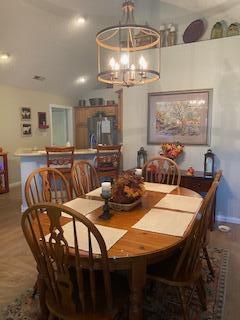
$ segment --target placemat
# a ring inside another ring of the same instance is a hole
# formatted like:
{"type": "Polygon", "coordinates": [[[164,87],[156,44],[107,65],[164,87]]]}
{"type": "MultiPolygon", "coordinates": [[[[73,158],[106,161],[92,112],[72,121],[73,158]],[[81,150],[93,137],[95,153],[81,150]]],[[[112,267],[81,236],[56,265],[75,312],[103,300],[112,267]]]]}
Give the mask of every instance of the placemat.
{"type": "Polygon", "coordinates": [[[91,191],[92,192],[87,193],[86,195],[90,196],[94,196],[99,197],[101,196],[102,188],[100,187],[96,189],[91,191]]]}
{"type": "MultiPolygon", "coordinates": [[[[86,215],[100,207],[103,206],[104,203],[102,201],[79,198],[77,198],[73,200],[65,203],[63,204],[66,206],[73,209],[86,216],[86,215]]],[[[62,216],[66,217],[70,217],[68,214],[64,213],[62,213],[62,216]]]]}
{"type": "MultiPolygon", "coordinates": [[[[126,232],[127,234],[127,230],[120,229],[109,227],[99,225],[95,225],[101,234],[105,242],[107,250],[109,250],[126,232]]],[[[78,245],[80,250],[88,251],[89,248],[88,243],[88,232],[87,227],[80,222],[76,222],[77,235],[78,239],[78,245]]],[[[71,221],[62,227],[64,232],[64,237],[68,243],[69,247],[74,247],[74,241],[73,222],[71,221]]],[[[98,243],[93,235],[91,235],[92,245],[92,249],[94,254],[101,254],[100,249],[98,243]]],[[[48,235],[45,238],[47,242],[50,236],[51,235],[48,235]]]]}
{"type": "Polygon", "coordinates": [[[182,237],[193,218],[193,216],[191,213],[166,210],[154,208],[152,209],[141,219],[132,227],[138,229],[159,233],[182,237]]]}
{"type": "Polygon", "coordinates": [[[169,209],[178,210],[195,213],[199,209],[202,202],[202,198],[193,197],[178,195],[167,194],[167,195],[158,202],[155,206],[155,207],[159,207],[169,209]]]}
{"type": "Polygon", "coordinates": [[[145,182],[144,185],[145,189],[149,191],[152,191],[164,193],[169,193],[175,189],[176,189],[177,185],[170,185],[166,184],[154,183],[145,182]]]}

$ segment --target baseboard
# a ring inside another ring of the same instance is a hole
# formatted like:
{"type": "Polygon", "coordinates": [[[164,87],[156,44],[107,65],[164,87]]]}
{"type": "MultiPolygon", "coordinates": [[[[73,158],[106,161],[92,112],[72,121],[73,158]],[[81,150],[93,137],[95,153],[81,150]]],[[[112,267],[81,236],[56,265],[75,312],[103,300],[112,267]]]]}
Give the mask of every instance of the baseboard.
{"type": "Polygon", "coordinates": [[[228,217],[221,215],[217,215],[216,218],[217,221],[231,223],[236,224],[240,224],[240,218],[236,217],[228,217]]]}
{"type": "Polygon", "coordinates": [[[21,181],[17,181],[19,182],[10,183],[9,186],[9,188],[13,188],[21,185],[21,181]]]}

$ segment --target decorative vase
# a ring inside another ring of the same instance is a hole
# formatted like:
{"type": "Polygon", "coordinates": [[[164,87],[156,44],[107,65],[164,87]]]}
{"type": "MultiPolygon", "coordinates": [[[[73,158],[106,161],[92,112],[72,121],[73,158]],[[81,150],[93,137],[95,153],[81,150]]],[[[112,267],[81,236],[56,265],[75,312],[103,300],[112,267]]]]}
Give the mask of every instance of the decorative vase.
{"type": "Polygon", "coordinates": [[[109,207],[114,210],[119,211],[129,211],[133,209],[133,208],[141,203],[141,198],[139,198],[139,199],[133,202],[128,204],[120,203],[113,202],[109,201],[109,207]]]}

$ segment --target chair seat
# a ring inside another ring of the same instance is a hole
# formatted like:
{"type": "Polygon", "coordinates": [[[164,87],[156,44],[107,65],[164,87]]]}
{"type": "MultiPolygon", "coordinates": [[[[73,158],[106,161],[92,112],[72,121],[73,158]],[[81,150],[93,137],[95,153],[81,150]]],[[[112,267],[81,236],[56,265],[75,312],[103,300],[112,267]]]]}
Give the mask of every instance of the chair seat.
{"type": "Polygon", "coordinates": [[[175,255],[159,263],[154,264],[149,266],[148,271],[147,277],[150,279],[161,282],[168,285],[179,286],[187,286],[194,282],[198,280],[201,274],[202,266],[201,261],[200,259],[194,271],[192,274],[188,274],[183,271],[177,278],[173,279],[173,275],[180,255],[180,253],[176,253],[175,255]]]}
{"type": "MultiPolygon", "coordinates": [[[[83,314],[80,310],[80,312],[74,312],[70,313],[65,310],[60,309],[57,303],[50,294],[47,293],[46,298],[47,307],[48,307],[51,313],[57,316],[60,315],[62,319],[67,320],[113,320],[122,308],[122,310],[128,301],[128,294],[129,290],[127,278],[124,277],[115,273],[111,273],[111,279],[112,289],[114,300],[114,304],[112,310],[106,310],[106,302],[104,294],[104,290],[101,281],[97,281],[97,299],[96,297],[97,304],[95,313],[91,309],[91,303],[87,303],[91,301],[90,295],[85,297],[86,299],[86,310],[83,314]]],[[[80,302],[77,302],[77,305],[80,306],[80,302]]]]}

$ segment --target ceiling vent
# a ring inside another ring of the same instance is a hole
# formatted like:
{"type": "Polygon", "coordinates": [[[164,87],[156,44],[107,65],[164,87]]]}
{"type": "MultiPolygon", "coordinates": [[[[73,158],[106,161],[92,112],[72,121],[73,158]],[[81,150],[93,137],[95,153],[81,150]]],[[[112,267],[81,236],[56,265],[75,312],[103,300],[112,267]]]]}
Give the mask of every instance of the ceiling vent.
{"type": "Polygon", "coordinates": [[[46,78],[42,76],[36,75],[32,78],[35,80],[40,81],[44,81],[46,78]]]}

